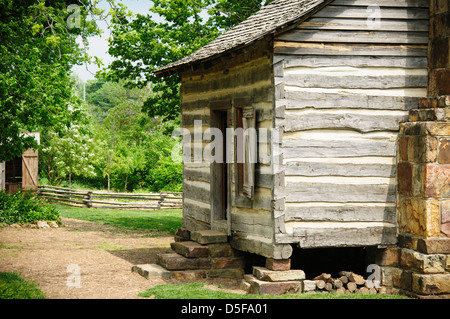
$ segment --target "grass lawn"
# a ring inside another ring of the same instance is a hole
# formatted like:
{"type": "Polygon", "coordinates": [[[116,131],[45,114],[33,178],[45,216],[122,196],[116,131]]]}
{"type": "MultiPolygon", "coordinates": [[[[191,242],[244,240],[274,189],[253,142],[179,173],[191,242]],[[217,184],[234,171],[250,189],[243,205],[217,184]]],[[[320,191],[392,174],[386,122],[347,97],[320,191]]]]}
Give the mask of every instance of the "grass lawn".
{"type": "Polygon", "coordinates": [[[129,210],[102,209],[82,208],[59,205],[54,205],[60,213],[60,217],[96,222],[114,226],[126,230],[132,230],[151,231],[169,233],[173,234],[175,230],[181,226],[182,210],[180,209],[169,209],[149,211],[129,210]]]}
{"type": "Polygon", "coordinates": [[[45,297],[36,285],[28,282],[21,279],[19,275],[15,273],[0,273],[0,299],[45,299],[45,297]]]}
{"type": "Polygon", "coordinates": [[[386,295],[356,294],[347,294],[343,295],[335,294],[287,294],[279,296],[246,294],[240,294],[217,290],[211,290],[203,287],[206,285],[203,283],[188,283],[186,284],[176,284],[158,285],[145,291],[140,293],[139,296],[144,297],[149,297],[154,296],[155,299],[408,299],[407,297],[398,295],[386,295]]]}

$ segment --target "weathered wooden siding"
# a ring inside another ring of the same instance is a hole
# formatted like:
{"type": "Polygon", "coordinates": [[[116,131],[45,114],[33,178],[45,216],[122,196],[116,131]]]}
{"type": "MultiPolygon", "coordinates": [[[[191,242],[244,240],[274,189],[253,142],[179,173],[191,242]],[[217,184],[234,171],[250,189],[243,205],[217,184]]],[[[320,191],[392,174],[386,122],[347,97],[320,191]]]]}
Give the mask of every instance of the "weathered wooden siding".
{"type": "MultiPolygon", "coordinates": [[[[234,127],[235,107],[254,106],[256,113],[256,129],[273,127],[274,94],[273,59],[273,42],[269,39],[263,39],[257,43],[233,57],[228,57],[214,62],[202,64],[202,68],[186,70],[180,74],[182,82],[181,90],[182,104],[182,126],[191,132],[191,139],[194,139],[194,121],[203,120],[203,131],[210,127],[212,109],[228,107],[230,112],[228,127],[234,127]]],[[[236,187],[236,165],[230,165],[231,175],[229,179],[231,186],[231,202],[232,206],[231,215],[232,244],[234,248],[271,257],[290,257],[291,247],[287,245],[274,245],[274,233],[272,207],[272,189],[274,177],[270,166],[259,163],[256,166],[255,187],[255,193],[253,201],[238,195],[236,187]]],[[[207,159],[200,162],[184,163],[184,178],[183,191],[184,197],[183,226],[189,230],[206,229],[211,228],[211,200],[212,192],[210,164],[207,159]]],[[[270,154],[270,140],[258,145],[260,151],[268,149],[270,154]]],[[[204,150],[210,142],[206,141],[198,146],[204,150]]],[[[191,154],[193,158],[195,150],[192,146],[191,154]]],[[[264,152],[259,152],[260,156],[266,155],[264,152]]]]}
{"type": "Polygon", "coordinates": [[[285,127],[279,144],[282,161],[277,170],[284,173],[284,183],[275,187],[276,242],[281,243],[299,243],[300,247],[365,246],[395,243],[396,223],[396,152],[399,124],[407,119],[408,110],[417,106],[418,98],[426,96],[427,79],[428,0],[378,1],[350,0],[337,0],[295,28],[276,36],[274,44],[274,69],[276,89],[276,127],[285,127]],[[379,5],[381,21],[377,26],[372,19],[375,8],[368,5],[379,5]]]}

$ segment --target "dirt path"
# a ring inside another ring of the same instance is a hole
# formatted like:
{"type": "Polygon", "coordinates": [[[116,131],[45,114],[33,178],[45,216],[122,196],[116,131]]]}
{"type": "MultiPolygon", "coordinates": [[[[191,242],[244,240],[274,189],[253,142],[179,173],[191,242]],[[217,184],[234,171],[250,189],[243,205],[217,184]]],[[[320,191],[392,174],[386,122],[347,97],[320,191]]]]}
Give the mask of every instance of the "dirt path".
{"type": "Polygon", "coordinates": [[[123,299],[138,298],[138,293],[158,284],[170,283],[170,281],[159,279],[148,280],[135,273],[130,272],[133,264],[154,263],[158,253],[170,250],[171,237],[149,238],[144,232],[120,233],[113,227],[90,222],[81,221],[70,219],[62,219],[66,227],[42,229],[33,229],[4,227],[0,228],[0,272],[19,272],[23,278],[30,280],[39,286],[48,299],[123,299]],[[72,275],[68,270],[68,265],[80,269],[80,288],[71,288],[67,286],[68,277],[72,275]]]}

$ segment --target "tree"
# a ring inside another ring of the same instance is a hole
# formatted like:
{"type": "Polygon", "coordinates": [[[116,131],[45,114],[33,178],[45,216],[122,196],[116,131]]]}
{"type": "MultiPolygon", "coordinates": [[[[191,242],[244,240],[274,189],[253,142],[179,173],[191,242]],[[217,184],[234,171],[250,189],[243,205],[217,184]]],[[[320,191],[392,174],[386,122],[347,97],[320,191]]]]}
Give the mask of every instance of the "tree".
{"type": "Polygon", "coordinates": [[[126,191],[128,187],[129,177],[139,171],[144,169],[146,165],[150,165],[150,163],[146,163],[145,158],[144,149],[143,145],[135,143],[120,143],[117,148],[117,152],[113,164],[113,171],[119,178],[123,183],[123,189],[126,191]]]}
{"type": "Polygon", "coordinates": [[[143,107],[150,116],[164,116],[170,119],[177,117],[179,113],[179,81],[175,75],[162,80],[154,76],[152,72],[164,65],[182,58],[208,42],[218,35],[217,30],[209,23],[205,23],[200,14],[209,2],[208,0],[185,0],[181,1],[155,0],[150,10],[153,14],[157,14],[164,18],[166,22],[156,22],[151,15],[144,16],[139,14],[134,17],[126,17],[122,14],[113,18],[112,23],[112,37],[110,41],[109,53],[117,59],[111,63],[108,71],[104,73],[109,80],[126,79],[128,87],[143,87],[151,83],[153,91],[157,93],[149,96],[143,107]]]}
{"type": "Polygon", "coordinates": [[[89,80],[85,83],[86,95],[86,101],[89,106],[89,111],[95,118],[95,120],[101,123],[107,115],[108,110],[115,106],[114,96],[120,84],[98,80],[89,80]]]}
{"type": "MultiPolygon", "coordinates": [[[[148,94],[149,89],[125,88],[121,83],[105,82],[101,82],[101,86],[96,84],[100,82],[92,81],[91,85],[98,88],[87,95],[87,101],[93,103],[107,101],[106,105],[105,112],[94,114],[97,120],[96,137],[97,143],[102,145],[98,153],[99,167],[103,174],[107,178],[108,190],[111,188],[111,177],[113,177],[113,181],[120,180],[121,188],[127,189],[129,185],[128,182],[130,175],[135,173],[140,170],[146,165],[143,154],[143,142],[146,138],[146,134],[150,129],[150,124],[151,120],[141,111],[142,106],[142,102],[148,94]]],[[[118,182],[114,184],[118,186],[118,182]]]]}
{"type": "Polygon", "coordinates": [[[69,187],[71,187],[73,176],[91,176],[95,175],[94,169],[95,155],[94,145],[89,124],[89,117],[82,103],[70,106],[65,121],[54,131],[46,131],[43,137],[43,145],[40,152],[41,166],[49,179],[50,183],[55,183],[59,184],[64,179],[68,178],[69,187]]]}
{"type": "Polygon", "coordinates": [[[98,145],[98,151],[96,154],[98,158],[97,167],[101,172],[103,176],[107,178],[107,187],[108,193],[110,190],[110,184],[111,176],[114,171],[114,167],[113,163],[115,156],[114,149],[115,151],[114,145],[110,145],[111,141],[108,140],[108,130],[103,127],[97,127],[94,138],[95,144],[98,145]]]}
{"type": "Polygon", "coordinates": [[[59,122],[67,110],[72,94],[72,81],[70,77],[70,70],[72,66],[90,60],[76,40],[80,36],[85,40],[89,35],[100,34],[94,20],[87,21],[87,16],[91,13],[95,15],[100,13],[95,7],[95,1],[85,0],[76,0],[79,10],[75,18],[77,23],[71,23],[71,12],[67,11],[73,0],[55,0],[51,1],[37,0],[24,0],[20,1],[6,0],[0,0],[0,79],[0,162],[20,156],[25,149],[38,147],[33,138],[23,136],[21,132],[40,130],[59,122]]]}
{"type": "Polygon", "coordinates": [[[102,72],[102,76],[115,81],[121,79],[126,80],[127,87],[141,87],[150,84],[153,92],[144,103],[143,110],[152,117],[157,116],[173,119],[179,116],[180,109],[179,82],[178,76],[174,75],[161,79],[151,73],[161,67],[185,57],[216,38],[222,32],[232,27],[259,9],[264,4],[271,1],[252,0],[154,0],[149,15],[125,16],[124,12],[115,16],[112,21],[112,35],[109,52],[115,59],[108,68],[102,72]],[[153,15],[158,15],[165,20],[161,22],[155,21],[153,15]]]}
{"type": "Polygon", "coordinates": [[[215,6],[209,9],[208,13],[212,16],[218,27],[224,30],[230,29],[258,11],[261,7],[266,5],[272,2],[274,0],[216,0],[215,6]]]}
{"type": "Polygon", "coordinates": [[[173,132],[176,127],[179,127],[179,123],[175,121],[161,121],[155,125],[145,142],[145,154],[146,162],[152,164],[146,171],[148,187],[157,192],[162,190],[171,191],[182,191],[183,170],[183,166],[181,162],[174,162],[172,159],[172,152],[179,141],[175,141],[167,132],[173,132]]]}

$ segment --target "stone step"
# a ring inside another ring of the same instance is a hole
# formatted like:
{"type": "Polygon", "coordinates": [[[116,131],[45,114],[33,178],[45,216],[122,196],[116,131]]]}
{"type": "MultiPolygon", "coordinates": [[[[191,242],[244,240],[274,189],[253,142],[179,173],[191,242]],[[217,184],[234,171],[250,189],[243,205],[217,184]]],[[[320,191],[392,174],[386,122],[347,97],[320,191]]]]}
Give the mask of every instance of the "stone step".
{"type": "Polygon", "coordinates": [[[240,289],[246,291],[244,292],[249,293],[250,289],[251,289],[251,285],[250,284],[246,279],[242,279],[241,283],[240,284],[240,289]]]}
{"type": "Polygon", "coordinates": [[[211,258],[226,257],[238,256],[242,255],[237,251],[233,250],[230,244],[228,243],[220,243],[218,244],[211,244],[207,245],[209,251],[209,255],[211,258]]]}
{"type": "Polygon", "coordinates": [[[190,239],[190,231],[186,229],[181,227],[182,228],[177,228],[175,231],[175,238],[178,238],[178,241],[189,241],[190,239]]]}
{"type": "Polygon", "coordinates": [[[156,264],[141,264],[137,265],[133,265],[132,270],[132,272],[135,272],[147,279],[156,278],[168,279],[172,277],[172,273],[161,266],[156,264]]]}
{"type": "Polygon", "coordinates": [[[180,255],[176,253],[164,253],[166,254],[161,254],[157,256],[157,263],[163,267],[168,270],[190,270],[207,269],[211,269],[211,263],[209,258],[188,258],[180,255]]]}
{"type": "Polygon", "coordinates": [[[228,242],[228,238],[227,234],[219,231],[213,230],[199,230],[201,231],[196,231],[191,233],[190,236],[191,240],[203,245],[221,243],[226,243],[228,242]]]}
{"type": "Polygon", "coordinates": [[[294,270],[276,271],[270,270],[264,267],[253,266],[253,275],[258,279],[264,281],[274,282],[291,281],[299,281],[305,279],[305,274],[303,270],[294,270]]]}
{"type": "Polygon", "coordinates": [[[301,281],[293,281],[273,282],[263,281],[259,279],[252,275],[244,275],[244,280],[251,285],[248,287],[248,293],[253,294],[257,294],[262,295],[266,294],[271,295],[281,295],[289,293],[291,294],[300,293],[302,292],[302,285],[301,281]]]}
{"type": "Polygon", "coordinates": [[[237,257],[222,257],[218,258],[215,258],[211,259],[211,267],[214,269],[243,269],[245,266],[245,261],[243,258],[237,257]]]}
{"type": "Polygon", "coordinates": [[[210,278],[221,278],[238,279],[243,278],[244,274],[244,269],[209,269],[187,270],[172,270],[170,271],[157,264],[141,264],[132,266],[132,271],[142,276],[147,279],[159,278],[164,279],[173,279],[190,280],[210,278]]]}
{"type": "Polygon", "coordinates": [[[177,279],[185,279],[189,280],[198,279],[203,279],[208,277],[208,270],[183,270],[181,271],[177,270],[173,270],[175,271],[171,271],[172,275],[172,278],[177,279]]]}
{"type": "Polygon", "coordinates": [[[174,252],[178,253],[178,254],[188,258],[204,258],[209,256],[209,250],[207,246],[204,246],[192,241],[180,241],[182,242],[177,242],[171,243],[171,247],[174,252]]]}
{"type": "Polygon", "coordinates": [[[244,274],[244,269],[238,268],[227,268],[223,269],[212,269],[208,271],[208,277],[211,278],[224,278],[235,279],[239,279],[243,278],[244,274]]]}

